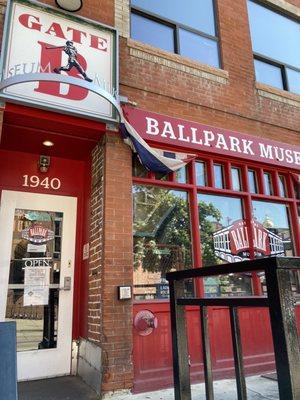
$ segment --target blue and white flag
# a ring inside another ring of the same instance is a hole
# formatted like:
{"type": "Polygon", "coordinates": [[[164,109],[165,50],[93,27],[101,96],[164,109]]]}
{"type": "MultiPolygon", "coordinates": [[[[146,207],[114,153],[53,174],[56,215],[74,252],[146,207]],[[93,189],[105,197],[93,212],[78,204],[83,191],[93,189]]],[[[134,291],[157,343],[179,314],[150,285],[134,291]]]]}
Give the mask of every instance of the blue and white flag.
{"type": "Polygon", "coordinates": [[[142,137],[138,133],[130,123],[122,116],[120,124],[120,131],[125,143],[129,145],[135,153],[137,153],[139,159],[141,163],[147,170],[158,173],[167,174],[175,171],[179,169],[184,167],[190,160],[194,158],[193,156],[182,159],[178,159],[171,157],[167,157],[161,154],[156,150],[150,147],[142,137]]]}

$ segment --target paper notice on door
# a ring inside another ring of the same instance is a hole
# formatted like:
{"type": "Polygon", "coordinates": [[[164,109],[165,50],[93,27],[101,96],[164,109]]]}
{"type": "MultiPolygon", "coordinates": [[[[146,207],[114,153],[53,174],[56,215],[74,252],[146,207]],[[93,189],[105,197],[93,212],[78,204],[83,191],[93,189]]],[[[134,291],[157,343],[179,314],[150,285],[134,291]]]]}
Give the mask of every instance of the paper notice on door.
{"type": "Polygon", "coordinates": [[[32,253],[45,253],[47,249],[47,245],[45,244],[39,245],[31,244],[30,242],[27,246],[27,252],[32,253]]]}
{"type": "Polygon", "coordinates": [[[24,306],[37,305],[48,305],[49,299],[50,267],[26,267],[24,270],[24,297],[23,304],[24,306]]]}

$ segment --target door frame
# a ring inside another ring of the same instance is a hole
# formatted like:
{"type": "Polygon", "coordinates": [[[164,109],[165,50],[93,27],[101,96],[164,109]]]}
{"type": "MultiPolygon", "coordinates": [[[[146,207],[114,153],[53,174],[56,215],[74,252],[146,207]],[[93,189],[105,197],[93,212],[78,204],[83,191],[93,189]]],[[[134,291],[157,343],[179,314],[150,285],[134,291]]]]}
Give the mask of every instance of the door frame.
{"type": "Polygon", "coordinates": [[[7,229],[0,228],[0,321],[5,318],[5,314],[8,285],[14,215],[16,208],[33,209],[43,211],[48,211],[63,212],[64,216],[62,238],[63,236],[60,282],[60,289],[64,286],[64,276],[71,276],[71,290],[66,291],[60,290],[59,294],[58,335],[57,347],[53,349],[48,349],[27,351],[18,353],[18,379],[23,380],[44,378],[54,376],[70,374],[71,370],[72,344],[73,289],[74,283],[76,230],[77,210],[77,198],[66,196],[18,191],[2,190],[0,208],[0,226],[7,229]],[[72,238],[70,241],[63,238],[72,238]]]}

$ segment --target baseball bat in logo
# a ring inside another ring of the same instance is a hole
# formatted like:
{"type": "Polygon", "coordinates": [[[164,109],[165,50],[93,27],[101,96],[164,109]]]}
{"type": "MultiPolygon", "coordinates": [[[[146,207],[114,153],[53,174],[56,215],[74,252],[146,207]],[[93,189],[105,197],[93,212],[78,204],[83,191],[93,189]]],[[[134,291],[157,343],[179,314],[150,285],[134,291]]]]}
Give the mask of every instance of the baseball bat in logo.
{"type": "Polygon", "coordinates": [[[33,243],[38,244],[45,243],[49,241],[54,239],[54,232],[47,228],[46,228],[39,224],[33,224],[28,228],[24,229],[21,234],[22,238],[28,240],[33,243]]]}

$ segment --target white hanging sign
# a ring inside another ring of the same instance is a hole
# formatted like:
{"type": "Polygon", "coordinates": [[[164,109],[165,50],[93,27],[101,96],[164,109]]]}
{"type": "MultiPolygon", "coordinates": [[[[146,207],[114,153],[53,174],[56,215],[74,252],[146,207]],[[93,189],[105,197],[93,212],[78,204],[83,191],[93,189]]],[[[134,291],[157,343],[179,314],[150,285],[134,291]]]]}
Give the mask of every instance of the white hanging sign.
{"type": "Polygon", "coordinates": [[[78,114],[93,118],[107,120],[115,120],[116,116],[113,107],[109,101],[95,93],[97,88],[104,90],[108,95],[117,96],[118,81],[117,76],[117,47],[116,30],[76,16],[70,16],[41,4],[31,3],[27,1],[18,0],[11,2],[7,10],[5,36],[2,51],[2,83],[14,78],[18,78],[22,82],[11,86],[4,85],[5,89],[0,93],[2,97],[22,103],[28,103],[40,108],[50,108],[62,113],[78,114]],[[41,80],[46,73],[51,78],[47,81],[41,80]],[[30,81],[31,77],[35,77],[35,81],[30,81]]]}

